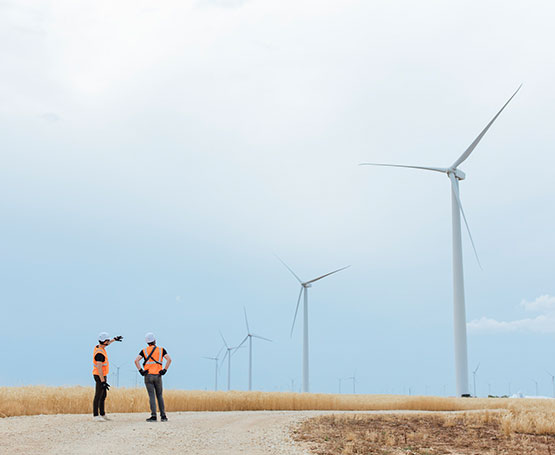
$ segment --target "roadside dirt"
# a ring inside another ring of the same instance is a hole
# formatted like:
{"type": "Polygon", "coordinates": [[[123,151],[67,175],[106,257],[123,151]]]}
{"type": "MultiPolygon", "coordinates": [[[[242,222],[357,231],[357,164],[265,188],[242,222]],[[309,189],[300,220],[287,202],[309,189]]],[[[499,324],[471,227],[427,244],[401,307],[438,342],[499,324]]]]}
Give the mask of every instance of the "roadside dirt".
{"type": "Polygon", "coordinates": [[[147,423],[145,419],[149,414],[116,414],[109,416],[112,420],[108,422],[93,422],[90,415],[65,415],[14,417],[0,419],[0,455],[37,455],[46,454],[67,455],[110,454],[157,455],[176,454],[199,455],[236,455],[240,454],[265,455],[304,455],[308,453],[290,437],[291,427],[297,425],[304,418],[323,414],[318,412],[196,412],[170,413],[168,422],[147,423]]]}

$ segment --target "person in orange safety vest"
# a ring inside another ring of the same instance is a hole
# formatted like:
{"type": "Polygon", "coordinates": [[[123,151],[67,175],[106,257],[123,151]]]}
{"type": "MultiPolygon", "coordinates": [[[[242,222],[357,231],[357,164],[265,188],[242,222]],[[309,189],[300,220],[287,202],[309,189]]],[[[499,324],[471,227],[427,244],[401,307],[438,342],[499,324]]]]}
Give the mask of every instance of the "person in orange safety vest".
{"type": "Polygon", "coordinates": [[[106,351],[106,347],[115,341],[123,341],[123,336],[117,336],[110,340],[108,333],[104,332],[101,332],[98,337],[99,344],[95,346],[93,353],[93,371],[92,371],[96,386],[95,389],[95,395],[93,401],[93,420],[101,422],[109,420],[105,414],[105,400],[110,386],[107,382],[107,378],[109,371],[109,361],[106,351]]]}
{"type": "Polygon", "coordinates": [[[163,396],[162,376],[166,373],[171,363],[171,358],[165,349],[156,345],[156,340],[154,334],[150,332],[145,335],[145,340],[147,343],[147,347],[139,352],[139,354],[135,360],[135,364],[141,375],[144,376],[144,380],[149,396],[149,400],[151,412],[151,417],[147,419],[148,423],[157,421],[156,399],[158,402],[158,406],[160,413],[161,421],[164,422],[168,420],[165,411],[163,396]],[[139,363],[142,358],[143,362],[142,369],[139,363]],[[163,359],[167,360],[165,366],[163,364],[163,359]]]}

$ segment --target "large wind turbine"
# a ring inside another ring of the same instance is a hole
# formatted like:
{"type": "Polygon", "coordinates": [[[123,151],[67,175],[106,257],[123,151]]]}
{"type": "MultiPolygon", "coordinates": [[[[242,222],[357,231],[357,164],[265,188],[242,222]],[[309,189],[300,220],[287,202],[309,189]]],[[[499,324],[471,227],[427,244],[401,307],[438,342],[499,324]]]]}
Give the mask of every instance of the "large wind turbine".
{"type": "Polygon", "coordinates": [[[456,391],[458,396],[469,396],[467,347],[463,263],[461,240],[461,228],[460,215],[462,215],[475,255],[478,260],[477,253],[462,206],[459,193],[459,181],[465,179],[465,173],[458,168],[469,156],[494,122],[520,89],[520,85],[509,99],[458,159],[448,168],[376,163],[361,163],[361,165],[382,166],[408,168],[439,172],[447,175],[451,183],[452,215],[453,280],[454,326],[455,365],[456,373],[456,391]]]}
{"type": "Polygon", "coordinates": [[[249,386],[248,390],[251,391],[252,389],[252,337],[256,338],[270,342],[272,342],[272,340],[257,335],[250,332],[247,315],[246,309],[244,306],[244,313],[246,326],[247,330],[247,334],[243,340],[238,347],[239,348],[244,344],[247,339],[249,340],[249,386]]]}
{"type": "Polygon", "coordinates": [[[303,362],[302,367],[302,392],[309,392],[309,357],[308,334],[308,288],[310,288],[314,282],[318,281],[326,277],[348,268],[349,266],[344,267],[328,273],[311,280],[304,282],[299,278],[287,264],[278,257],[278,258],[282,263],[292,274],[297,280],[301,286],[291,330],[291,337],[293,332],[293,331],[300,303],[301,298],[304,292],[303,313],[303,353],[302,358],[303,362]]]}

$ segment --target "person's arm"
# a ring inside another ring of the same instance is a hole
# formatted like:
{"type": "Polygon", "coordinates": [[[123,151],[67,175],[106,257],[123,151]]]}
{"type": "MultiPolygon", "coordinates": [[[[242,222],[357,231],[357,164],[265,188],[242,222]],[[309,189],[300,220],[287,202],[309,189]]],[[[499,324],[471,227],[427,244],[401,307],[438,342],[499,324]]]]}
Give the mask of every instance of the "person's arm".
{"type": "Polygon", "coordinates": [[[96,368],[98,372],[99,377],[101,382],[105,382],[106,379],[103,373],[102,366],[103,362],[99,361],[97,361],[96,364],[96,368]]]}
{"type": "Polygon", "coordinates": [[[141,355],[138,355],[135,360],[135,364],[136,366],[139,371],[142,369],[139,362],[140,362],[140,361],[142,357],[141,355]]]}
{"type": "Polygon", "coordinates": [[[166,363],[164,369],[167,371],[172,361],[171,357],[166,352],[166,356],[165,354],[164,359],[166,359],[166,363]]]}

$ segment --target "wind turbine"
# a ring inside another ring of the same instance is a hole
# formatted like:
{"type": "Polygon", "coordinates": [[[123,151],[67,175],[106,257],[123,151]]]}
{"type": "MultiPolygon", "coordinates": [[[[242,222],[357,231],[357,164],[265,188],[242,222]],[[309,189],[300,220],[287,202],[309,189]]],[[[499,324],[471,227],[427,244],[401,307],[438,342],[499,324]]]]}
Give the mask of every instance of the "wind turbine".
{"type": "Polygon", "coordinates": [[[356,392],[355,388],[356,378],[356,370],[353,374],[353,376],[345,378],[347,380],[352,380],[353,394],[357,393],[356,392]]]}
{"type": "Polygon", "coordinates": [[[225,360],[227,356],[228,360],[228,369],[227,386],[227,390],[230,391],[230,381],[231,361],[231,357],[233,353],[230,351],[235,351],[240,347],[229,347],[223,335],[220,330],[220,334],[223,341],[226,349],[226,353],[222,359],[222,364],[225,360]]]}
{"type": "Polygon", "coordinates": [[[218,367],[219,357],[223,348],[223,345],[222,347],[216,356],[217,357],[204,357],[202,358],[214,361],[215,367],[215,381],[214,390],[217,391],[218,389],[218,367]]]}
{"type": "Polygon", "coordinates": [[[480,366],[480,361],[477,366],[473,372],[473,376],[474,392],[474,397],[477,397],[476,392],[476,374],[480,366]]]}
{"type": "Polygon", "coordinates": [[[551,377],[552,381],[553,394],[553,398],[555,398],[555,375],[553,375],[548,371],[546,369],[546,373],[551,377]]]}
{"type": "Polygon", "coordinates": [[[341,268],[305,282],[300,279],[287,264],[278,257],[280,261],[291,273],[297,280],[301,286],[291,330],[290,336],[292,336],[293,331],[300,303],[302,297],[304,292],[303,313],[303,353],[302,358],[303,362],[302,367],[302,392],[309,392],[309,357],[308,334],[308,288],[312,287],[313,283],[338,272],[351,266],[348,266],[341,268]]]}
{"type": "Polygon", "coordinates": [[[239,345],[237,349],[241,347],[245,342],[245,341],[249,340],[249,386],[248,390],[251,391],[252,389],[252,337],[256,338],[270,342],[272,342],[272,340],[257,335],[250,332],[247,315],[246,309],[244,306],[244,313],[246,326],[247,330],[247,334],[243,340],[239,345]]]}
{"type": "Polygon", "coordinates": [[[452,218],[453,278],[454,326],[455,367],[456,373],[456,392],[458,396],[469,396],[466,324],[463,265],[461,235],[461,213],[473,248],[479,265],[480,264],[476,250],[462,206],[459,193],[459,181],[465,180],[465,173],[458,168],[470,155],[497,118],[521,88],[522,83],[509,99],[457,160],[448,168],[377,163],[361,163],[361,165],[381,166],[407,168],[432,171],[446,174],[450,180],[451,184],[452,218]]]}

